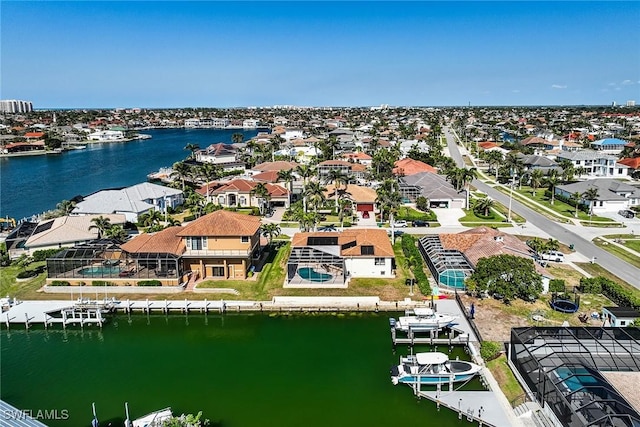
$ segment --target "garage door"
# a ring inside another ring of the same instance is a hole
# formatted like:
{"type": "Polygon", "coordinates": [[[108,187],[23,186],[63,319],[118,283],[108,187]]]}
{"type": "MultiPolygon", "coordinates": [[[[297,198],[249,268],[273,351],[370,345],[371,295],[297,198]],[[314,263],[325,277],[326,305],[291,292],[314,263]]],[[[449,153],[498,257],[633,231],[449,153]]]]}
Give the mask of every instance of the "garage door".
{"type": "Polygon", "coordinates": [[[357,211],[362,212],[366,211],[371,212],[373,212],[374,208],[373,210],[374,207],[372,203],[368,204],[357,204],[357,211]]]}

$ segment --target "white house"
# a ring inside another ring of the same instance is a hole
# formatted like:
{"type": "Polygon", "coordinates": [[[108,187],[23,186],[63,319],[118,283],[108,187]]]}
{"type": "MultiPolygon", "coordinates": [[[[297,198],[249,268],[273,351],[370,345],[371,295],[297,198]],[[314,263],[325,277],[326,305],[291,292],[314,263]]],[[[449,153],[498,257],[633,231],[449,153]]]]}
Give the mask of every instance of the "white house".
{"type": "Polygon", "coordinates": [[[583,168],[584,173],[579,175],[580,177],[593,178],[629,178],[628,173],[628,166],[618,163],[618,158],[614,156],[601,152],[593,150],[581,150],[583,151],[569,152],[563,151],[557,154],[557,163],[564,159],[571,161],[575,169],[583,168]]]}
{"type": "Polygon", "coordinates": [[[220,164],[236,162],[236,150],[231,145],[227,145],[223,143],[216,143],[218,144],[213,144],[204,149],[195,152],[195,158],[197,162],[204,163],[220,164]]]}
{"type": "MultiPolygon", "coordinates": [[[[558,186],[554,189],[556,194],[569,198],[575,193],[583,194],[591,188],[597,189],[597,199],[593,201],[593,214],[608,213],[613,213],[636,206],[640,206],[640,189],[620,181],[613,179],[596,179],[558,186]]],[[[580,203],[587,206],[592,202],[582,199],[580,203]]]]}
{"type": "Polygon", "coordinates": [[[242,125],[244,129],[254,129],[258,127],[260,122],[259,121],[258,119],[247,119],[243,120],[243,125],[242,125]]]}
{"type": "Polygon", "coordinates": [[[101,131],[96,131],[87,135],[88,141],[107,142],[118,141],[124,140],[125,137],[124,132],[117,130],[99,130],[101,131]]]}
{"type": "Polygon", "coordinates": [[[303,131],[300,129],[286,129],[283,135],[282,136],[285,140],[290,141],[296,139],[301,139],[305,136],[304,135],[303,131]]]}
{"type": "Polygon", "coordinates": [[[284,286],[297,287],[346,287],[350,278],[395,278],[395,262],[394,253],[388,236],[385,230],[366,228],[364,229],[349,229],[342,231],[312,232],[296,233],[292,239],[292,248],[287,267],[287,280],[284,286]]]}
{"type": "Polygon", "coordinates": [[[609,307],[603,307],[602,312],[602,318],[606,326],[621,327],[627,327],[631,323],[640,318],[640,311],[634,309],[629,307],[615,307],[611,306],[609,307]]]}
{"type": "Polygon", "coordinates": [[[101,214],[123,214],[128,222],[138,222],[138,216],[154,209],[164,213],[168,207],[174,208],[183,203],[183,193],[179,190],[146,182],[125,188],[112,190],[102,190],[85,197],[82,201],[77,203],[71,214],[76,215],[101,214]]]}

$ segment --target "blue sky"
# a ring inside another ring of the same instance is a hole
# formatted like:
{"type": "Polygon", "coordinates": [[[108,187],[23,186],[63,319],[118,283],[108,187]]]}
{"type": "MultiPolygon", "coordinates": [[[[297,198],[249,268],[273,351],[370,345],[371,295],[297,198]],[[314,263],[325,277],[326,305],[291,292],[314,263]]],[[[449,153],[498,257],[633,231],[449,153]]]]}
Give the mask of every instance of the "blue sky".
{"type": "Polygon", "coordinates": [[[36,108],[159,107],[215,107],[293,105],[307,106],[434,105],[565,105],[622,103],[633,98],[640,103],[640,2],[389,2],[151,2],[81,2],[1,1],[1,98],[31,100],[36,108]]]}

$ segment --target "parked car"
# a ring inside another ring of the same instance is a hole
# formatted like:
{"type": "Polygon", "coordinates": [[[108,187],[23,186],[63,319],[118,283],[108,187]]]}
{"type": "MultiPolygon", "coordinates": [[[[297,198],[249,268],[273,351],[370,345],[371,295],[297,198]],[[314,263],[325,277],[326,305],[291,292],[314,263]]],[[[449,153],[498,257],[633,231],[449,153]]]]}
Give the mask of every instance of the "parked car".
{"type": "Polygon", "coordinates": [[[540,257],[542,260],[558,262],[564,262],[564,255],[562,252],[554,251],[548,251],[540,253],[540,257]]]}
{"type": "Polygon", "coordinates": [[[413,227],[429,227],[429,223],[426,221],[420,220],[416,220],[412,222],[413,227]]]}
{"type": "Polygon", "coordinates": [[[407,227],[408,225],[407,221],[405,220],[398,220],[393,223],[394,227],[401,228],[407,227]]]}
{"type": "Polygon", "coordinates": [[[617,213],[625,218],[634,218],[635,216],[635,215],[634,211],[626,209],[627,210],[621,210],[617,213]]]}

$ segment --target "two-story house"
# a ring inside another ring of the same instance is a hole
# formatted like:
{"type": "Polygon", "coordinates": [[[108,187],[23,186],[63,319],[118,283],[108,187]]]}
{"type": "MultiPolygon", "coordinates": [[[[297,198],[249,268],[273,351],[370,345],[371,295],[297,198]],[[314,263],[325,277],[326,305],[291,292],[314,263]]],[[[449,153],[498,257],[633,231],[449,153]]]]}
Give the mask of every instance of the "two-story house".
{"type": "Polygon", "coordinates": [[[628,178],[628,166],[618,163],[618,158],[608,154],[592,150],[583,150],[575,152],[560,152],[557,156],[557,163],[565,159],[571,161],[576,171],[582,171],[582,173],[576,175],[583,178],[628,178]]]}
{"type": "Polygon", "coordinates": [[[348,176],[352,176],[357,179],[363,179],[367,168],[364,164],[353,163],[343,160],[328,160],[318,163],[317,169],[320,179],[324,180],[327,175],[333,170],[337,170],[348,176]]]}

